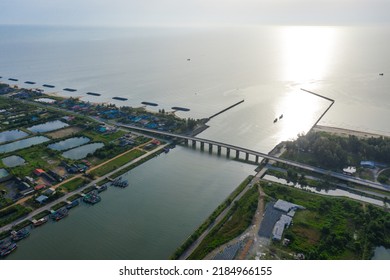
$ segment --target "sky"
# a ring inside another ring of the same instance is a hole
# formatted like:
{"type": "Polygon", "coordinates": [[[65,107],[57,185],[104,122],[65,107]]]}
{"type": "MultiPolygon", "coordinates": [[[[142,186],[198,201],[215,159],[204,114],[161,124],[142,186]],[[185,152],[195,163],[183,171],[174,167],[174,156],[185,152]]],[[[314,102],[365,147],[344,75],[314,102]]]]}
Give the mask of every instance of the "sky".
{"type": "Polygon", "coordinates": [[[294,25],[382,25],[390,23],[390,0],[0,0],[0,24],[72,25],[107,26],[181,26],[204,25],[258,25],[271,24],[294,25]]]}

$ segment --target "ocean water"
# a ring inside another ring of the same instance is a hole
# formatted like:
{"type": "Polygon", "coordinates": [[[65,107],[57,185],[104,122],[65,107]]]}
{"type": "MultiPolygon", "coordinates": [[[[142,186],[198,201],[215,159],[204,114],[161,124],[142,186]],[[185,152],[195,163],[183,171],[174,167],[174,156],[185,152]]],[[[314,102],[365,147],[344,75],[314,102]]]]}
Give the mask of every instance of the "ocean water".
{"type": "MultiPolygon", "coordinates": [[[[281,26],[226,28],[86,28],[1,26],[0,59],[0,81],[27,87],[36,87],[46,83],[57,87],[44,90],[66,96],[78,96],[84,100],[114,103],[120,105],[139,107],[143,101],[156,102],[159,106],[150,110],[164,109],[168,112],[172,106],[190,107],[190,112],[176,112],[181,117],[202,118],[207,117],[243,99],[241,104],[211,120],[209,128],[198,136],[243,146],[266,153],[282,140],[290,139],[309,130],[329,105],[328,101],[304,92],[302,88],[333,98],[335,103],[319,124],[390,134],[390,127],[387,121],[390,98],[390,60],[387,53],[390,48],[390,27],[350,27],[346,26],[296,27],[281,26]],[[88,91],[101,93],[100,98],[86,95],[88,91]],[[113,101],[114,96],[127,97],[127,101],[113,101]],[[62,91],[66,87],[78,89],[73,93],[62,91]],[[36,85],[23,84],[26,80],[35,81],[36,85]],[[10,82],[7,78],[18,78],[19,82],[10,82]],[[282,113],[283,118],[273,123],[282,113]]],[[[129,188],[119,196],[111,190],[97,207],[79,208],[66,219],[57,224],[45,225],[20,244],[18,250],[9,258],[26,259],[96,258],[101,259],[153,259],[167,258],[173,251],[247,175],[254,174],[254,167],[184,148],[180,148],[133,170],[134,189],[129,188]],[[99,247],[107,249],[97,250],[96,242],[100,242],[99,247]],[[69,247],[75,241],[77,247],[69,247]]]]}

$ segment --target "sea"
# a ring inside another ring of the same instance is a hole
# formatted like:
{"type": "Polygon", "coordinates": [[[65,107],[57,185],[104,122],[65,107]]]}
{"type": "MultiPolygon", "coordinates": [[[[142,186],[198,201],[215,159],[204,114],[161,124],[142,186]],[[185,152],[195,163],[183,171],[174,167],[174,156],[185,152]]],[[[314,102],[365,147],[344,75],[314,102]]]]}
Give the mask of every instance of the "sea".
{"type": "MultiPolygon", "coordinates": [[[[154,102],[159,106],[146,109],[157,111],[161,109],[170,112],[174,106],[189,108],[189,112],[175,112],[179,116],[185,118],[206,118],[244,99],[244,102],[208,121],[209,128],[197,136],[245,147],[267,153],[280,141],[292,139],[310,130],[331,102],[302,90],[308,90],[336,100],[334,104],[318,124],[390,135],[389,115],[390,95],[390,26],[267,26],[223,27],[135,27],[117,28],[41,26],[0,26],[0,81],[27,88],[40,88],[51,94],[76,97],[86,101],[136,107],[143,106],[141,102],[154,102]],[[43,84],[55,85],[54,89],[42,88],[43,84]],[[102,96],[89,96],[86,92],[97,92],[102,96]],[[126,101],[113,100],[114,96],[125,97],[126,101]],[[75,88],[77,92],[66,92],[63,88],[75,88]],[[35,81],[35,85],[27,85],[24,81],[35,81]]],[[[126,174],[130,184],[126,189],[110,189],[102,194],[102,202],[93,206],[81,205],[71,211],[68,217],[57,223],[51,223],[32,231],[30,237],[20,242],[18,248],[8,259],[168,259],[173,252],[247,176],[255,174],[255,166],[205,152],[179,146],[167,154],[160,155],[126,174]]]]}

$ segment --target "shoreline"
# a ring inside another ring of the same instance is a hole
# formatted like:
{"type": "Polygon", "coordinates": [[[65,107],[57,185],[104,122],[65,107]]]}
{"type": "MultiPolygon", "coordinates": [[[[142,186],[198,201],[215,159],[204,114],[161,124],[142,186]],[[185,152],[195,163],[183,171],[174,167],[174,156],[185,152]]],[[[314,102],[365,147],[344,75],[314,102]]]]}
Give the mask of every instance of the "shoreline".
{"type": "Polygon", "coordinates": [[[351,135],[355,136],[359,138],[370,138],[372,137],[376,138],[383,137],[390,137],[390,131],[386,134],[380,134],[378,133],[361,131],[352,129],[337,127],[322,125],[318,125],[313,126],[313,128],[308,132],[312,131],[325,132],[336,135],[344,137],[347,137],[351,135]]]}

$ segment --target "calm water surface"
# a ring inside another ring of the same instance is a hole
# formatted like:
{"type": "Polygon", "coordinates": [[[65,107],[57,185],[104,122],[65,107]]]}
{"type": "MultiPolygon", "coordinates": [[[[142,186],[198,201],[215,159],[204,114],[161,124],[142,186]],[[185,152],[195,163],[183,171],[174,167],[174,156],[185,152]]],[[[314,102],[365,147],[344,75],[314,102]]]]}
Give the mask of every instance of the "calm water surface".
{"type": "Polygon", "coordinates": [[[51,140],[43,136],[36,136],[34,137],[33,137],[17,141],[6,144],[0,146],[0,153],[5,153],[14,151],[26,148],[31,146],[49,141],[51,140]]]}
{"type": "Polygon", "coordinates": [[[244,178],[243,174],[253,173],[253,167],[189,149],[178,147],[169,153],[161,155],[121,176],[129,180],[129,187],[122,189],[110,187],[107,191],[101,193],[102,201],[94,206],[87,206],[83,204],[71,210],[69,216],[57,223],[50,223],[31,232],[31,236],[25,240],[20,242],[18,249],[7,259],[167,259],[175,249],[231,192],[244,178]]]}
{"type": "Polygon", "coordinates": [[[84,145],[67,151],[62,154],[63,157],[75,160],[77,160],[85,158],[88,154],[92,154],[98,149],[103,147],[105,145],[102,143],[93,143],[85,145],[84,145]]]}
{"type": "Polygon", "coordinates": [[[14,167],[22,165],[26,162],[25,161],[22,157],[13,155],[2,159],[3,164],[7,166],[8,167],[14,167]]]}
{"type": "Polygon", "coordinates": [[[69,125],[61,121],[57,120],[56,121],[46,122],[47,123],[37,125],[27,128],[30,131],[36,133],[40,133],[47,132],[59,129],[65,127],[69,126],[69,125]]]}
{"type": "Polygon", "coordinates": [[[2,143],[15,140],[25,137],[29,135],[25,132],[20,130],[12,130],[8,131],[0,132],[0,143],[2,143]]]}

